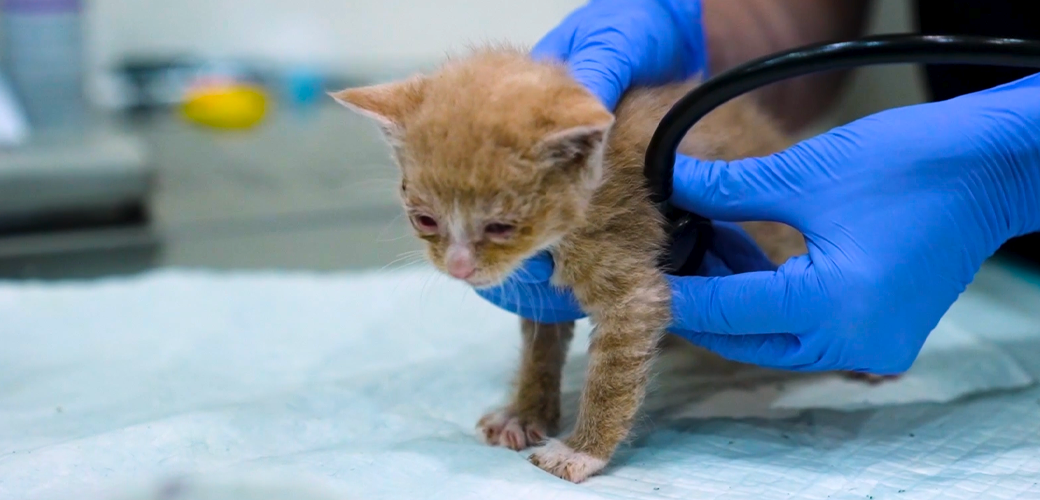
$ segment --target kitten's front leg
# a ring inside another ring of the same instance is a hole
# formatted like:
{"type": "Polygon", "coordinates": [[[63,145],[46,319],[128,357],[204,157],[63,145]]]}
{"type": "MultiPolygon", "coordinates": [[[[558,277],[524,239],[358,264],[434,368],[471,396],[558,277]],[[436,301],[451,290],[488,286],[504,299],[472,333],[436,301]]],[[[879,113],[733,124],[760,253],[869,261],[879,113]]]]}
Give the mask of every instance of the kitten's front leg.
{"type": "MultiPolygon", "coordinates": [[[[590,343],[587,377],[581,398],[575,431],[563,441],[552,440],[531,455],[531,462],[556,476],[575,482],[580,482],[602,470],[607,464],[618,446],[628,435],[645,394],[650,366],[660,337],[670,321],[669,290],[663,277],[648,271],[635,285],[623,285],[618,289],[604,287],[594,290],[575,287],[579,295],[600,295],[582,302],[599,304],[593,316],[598,324],[590,343]]],[[[631,274],[622,280],[630,282],[631,274]]]]}
{"type": "Polygon", "coordinates": [[[522,320],[523,350],[514,393],[511,402],[506,406],[488,413],[477,423],[478,435],[487,445],[507,447],[518,451],[543,442],[558,431],[560,416],[560,387],[563,367],[569,343],[573,336],[574,323],[545,324],[522,320]]]}

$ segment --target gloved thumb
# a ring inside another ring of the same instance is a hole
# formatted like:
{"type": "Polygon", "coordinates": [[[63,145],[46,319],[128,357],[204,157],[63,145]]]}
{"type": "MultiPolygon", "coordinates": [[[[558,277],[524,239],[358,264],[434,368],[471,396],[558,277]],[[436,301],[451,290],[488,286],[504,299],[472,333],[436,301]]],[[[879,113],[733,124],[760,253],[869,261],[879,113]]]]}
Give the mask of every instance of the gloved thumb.
{"type": "Polygon", "coordinates": [[[767,220],[782,222],[787,204],[798,190],[797,180],[784,152],[769,156],[732,161],[703,160],[677,155],[673,177],[673,191],[671,202],[681,208],[714,220],[730,221],[767,220]]]}
{"type": "Polygon", "coordinates": [[[720,277],[680,277],[668,276],[672,290],[673,329],[697,333],[742,335],[789,333],[795,334],[811,330],[819,323],[818,311],[826,310],[824,297],[819,288],[809,256],[799,256],[789,260],[776,271],[751,272],[720,277]]]}

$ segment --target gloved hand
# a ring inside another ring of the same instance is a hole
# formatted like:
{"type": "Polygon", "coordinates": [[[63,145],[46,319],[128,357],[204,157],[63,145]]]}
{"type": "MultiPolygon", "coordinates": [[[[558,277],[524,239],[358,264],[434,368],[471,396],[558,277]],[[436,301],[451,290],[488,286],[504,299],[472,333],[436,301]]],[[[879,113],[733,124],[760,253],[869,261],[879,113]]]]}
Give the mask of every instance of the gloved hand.
{"type": "Polygon", "coordinates": [[[633,85],[649,85],[684,80],[705,70],[707,55],[701,21],[701,2],[697,0],[591,0],[586,4],[574,11],[540,41],[531,51],[534,58],[548,58],[566,62],[574,77],[600,99],[608,109],[614,109],[624,91],[633,85]]]}
{"type": "Polygon", "coordinates": [[[806,235],[809,254],[786,262],[778,270],[710,278],[672,278],[676,333],[729,359],[771,367],[798,370],[845,370],[894,375],[909,369],[928,335],[987,259],[1008,239],[1040,229],[1040,74],[992,89],[946,101],[889,110],[857,121],[768,157],[732,162],[700,162],[684,158],[676,165],[673,203],[688,210],[719,220],[772,220],[790,224],[806,235]]]}

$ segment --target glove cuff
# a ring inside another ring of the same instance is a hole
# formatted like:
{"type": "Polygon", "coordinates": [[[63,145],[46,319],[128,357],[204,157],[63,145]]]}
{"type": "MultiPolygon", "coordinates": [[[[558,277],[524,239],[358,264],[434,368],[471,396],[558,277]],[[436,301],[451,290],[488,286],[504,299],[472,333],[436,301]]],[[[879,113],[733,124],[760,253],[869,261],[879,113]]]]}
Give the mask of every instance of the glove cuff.
{"type": "Polygon", "coordinates": [[[708,61],[706,34],[703,27],[702,4],[701,0],[657,0],[660,5],[668,11],[682,36],[685,59],[682,64],[686,72],[684,77],[688,78],[698,74],[707,77],[708,61]]]}

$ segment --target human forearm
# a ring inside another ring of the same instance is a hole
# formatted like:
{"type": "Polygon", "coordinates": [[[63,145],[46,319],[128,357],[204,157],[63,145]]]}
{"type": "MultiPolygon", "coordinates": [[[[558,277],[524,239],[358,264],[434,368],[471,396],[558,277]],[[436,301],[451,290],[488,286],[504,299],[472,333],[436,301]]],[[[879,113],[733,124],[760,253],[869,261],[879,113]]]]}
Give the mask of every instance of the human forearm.
{"type": "MultiPolygon", "coordinates": [[[[852,39],[862,35],[865,28],[867,10],[871,2],[866,0],[702,0],[703,17],[710,73],[715,74],[761,56],[799,46],[823,41],[852,39]]],[[[847,78],[848,71],[812,75],[781,82],[762,89],[757,94],[769,110],[790,130],[800,129],[815,119],[833,103],[847,78]]]]}

